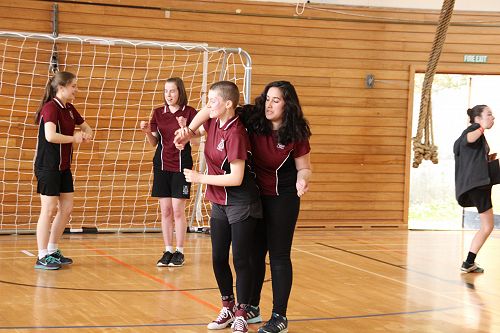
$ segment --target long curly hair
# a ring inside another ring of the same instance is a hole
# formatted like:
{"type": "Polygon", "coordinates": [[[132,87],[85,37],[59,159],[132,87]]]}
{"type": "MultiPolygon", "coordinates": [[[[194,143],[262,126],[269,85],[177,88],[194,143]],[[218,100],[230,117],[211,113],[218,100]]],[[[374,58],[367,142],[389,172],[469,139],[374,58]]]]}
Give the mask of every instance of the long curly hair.
{"type": "Polygon", "coordinates": [[[285,145],[293,142],[297,142],[307,140],[311,135],[309,124],[303,113],[295,88],[289,81],[274,81],[265,86],[263,93],[255,99],[255,104],[254,109],[246,120],[248,130],[257,134],[271,135],[272,131],[272,122],[266,118],[265,114],[267,94],[270,88],[275,87],[280,89],[283,95],[285,104],[284,109],[282,126],[278,129],[278,142],[285,145]]]}

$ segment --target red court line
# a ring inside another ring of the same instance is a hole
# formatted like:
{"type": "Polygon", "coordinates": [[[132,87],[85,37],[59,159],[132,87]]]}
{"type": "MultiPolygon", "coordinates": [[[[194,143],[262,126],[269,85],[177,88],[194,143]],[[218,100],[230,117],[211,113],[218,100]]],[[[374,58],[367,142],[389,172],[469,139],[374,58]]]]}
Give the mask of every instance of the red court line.
{"type": "Polygon", "coordinates": [[[185,296],[196,302],[209,308],[215,311],[215,312],[219,312],[220,308],[195,296],[189,292],[180,290],[175,286],[171,284],[166,282],[161,279],[150,274],[144,271],[117,258],[110,255],[102,250],[93,248],[86,246],[89,249],[117,263],[147,278],[167,287],[172,290],[176,291],[176,290],[185,296]]]}

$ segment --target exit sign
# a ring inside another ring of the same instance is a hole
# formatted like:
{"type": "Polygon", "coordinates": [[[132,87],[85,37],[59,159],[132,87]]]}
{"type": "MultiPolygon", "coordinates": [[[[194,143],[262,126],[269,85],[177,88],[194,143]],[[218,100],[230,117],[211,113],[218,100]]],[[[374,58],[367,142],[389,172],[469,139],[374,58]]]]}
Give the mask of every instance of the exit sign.
{"type": "Polygon", "coordinates": [[[488,56],[486,55],[470,55],[466,54],[465,56],[464,54],[464,62],[467,63],[487,63],[488,56]]]}

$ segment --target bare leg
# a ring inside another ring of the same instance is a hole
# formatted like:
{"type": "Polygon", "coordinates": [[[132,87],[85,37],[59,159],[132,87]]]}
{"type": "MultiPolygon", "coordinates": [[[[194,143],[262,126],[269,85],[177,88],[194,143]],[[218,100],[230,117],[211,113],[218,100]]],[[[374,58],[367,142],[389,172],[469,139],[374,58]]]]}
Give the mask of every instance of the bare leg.
{"type": "Polygon", "coordinates": [[[59,197],[57,196],[52,196],[40,195],[41,201],[41,210],[37,225],[37,231],[36,229],[38,251],[46,250],[48,245],[50,232],[49,232],[52,219],[53,215],[57,209],[57,205],[59,197]]]}
{"type": "Polygon", "coordinates": [[[172,198],[160,198],[159,201],[160,203],[162,230],[165,246],[173,246],[173,217],[172,198]]]}
{"type": "Polygon", "coordinates": [[[173,198],[172,201],[173,211],[175,223],[176,237],[176,246],[181,248],[184,246],[184,242],[187,226],[186,227],[185,207],[186,199],[181,199],[173,198]]]}
{"type": "Polygon", "coordinates": [[[70,219],[71,214],[73,207],[73,192],[68,193],[60,193],[58,211],[55,217],[52,225],[50,234],[49,243],[57,244],[63,233],[66,226],[70,219]]]}
{"type": "Polygon", "coordinates": [[[470,252],[477,254],[491,233],[494,227],[493,209],[490,209],[480,214],[480,218],[481,224],[480,228],[475,235],[471,243],[470,252]]]}

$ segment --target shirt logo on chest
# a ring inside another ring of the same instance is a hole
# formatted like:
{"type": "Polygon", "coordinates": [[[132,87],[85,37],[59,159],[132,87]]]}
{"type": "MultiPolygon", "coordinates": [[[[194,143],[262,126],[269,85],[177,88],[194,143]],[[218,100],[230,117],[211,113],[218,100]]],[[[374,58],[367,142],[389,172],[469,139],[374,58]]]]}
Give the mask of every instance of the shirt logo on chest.
{"type": "Polygon", "coordinates": [[[285,147],[285,145],[278,143],[276,147],[278,148],[276,149],[281,149],[282,151],[285,147]]]}
{"type": "Polygon", "coordinates": [[[224,139],[221,139],[221,140],[217,146],[217,150],[222,151],[224,150],[224,139]]]}

